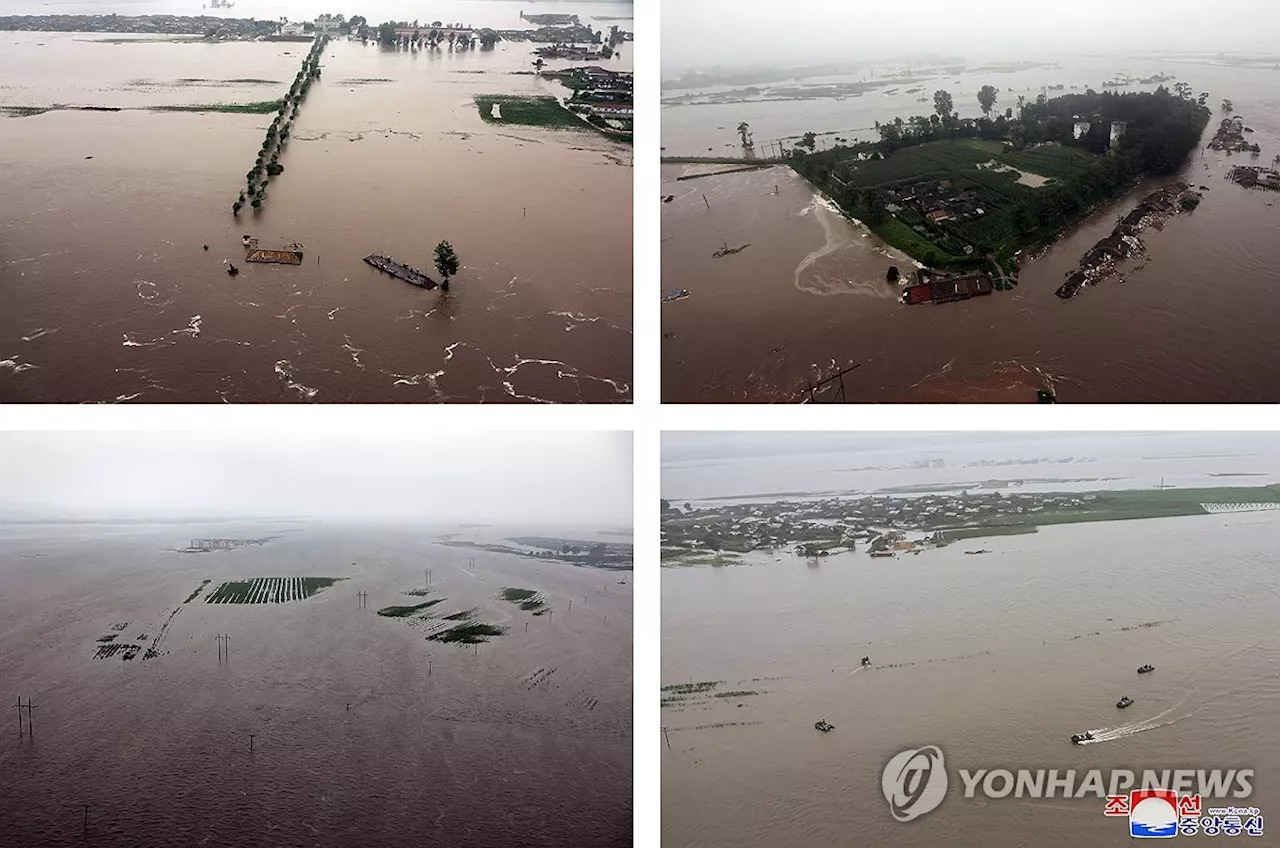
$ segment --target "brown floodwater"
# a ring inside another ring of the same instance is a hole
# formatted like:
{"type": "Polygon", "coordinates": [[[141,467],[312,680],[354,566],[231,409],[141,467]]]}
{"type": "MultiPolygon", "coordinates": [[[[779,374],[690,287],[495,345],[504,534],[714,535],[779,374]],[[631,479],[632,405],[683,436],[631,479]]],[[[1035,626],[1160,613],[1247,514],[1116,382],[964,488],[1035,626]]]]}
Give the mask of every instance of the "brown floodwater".
{"type": "Polygon", "coordinates": [[[260,526],[6,526],[1,530],[0,671],[10,700],[32,698],[34,733],[21,739],[13,714],[0,737],[0,844],[11,846],[377,846],[443,844],[556,846],[631,845],[631,593],[619,573],[439,546],[426,531],[396,527],[293,524],[260,526]],[[374,612],[384,605],[421,603],[403,590],[422,587],[429,567],[433,593],[448,612],[478,608],[478,620],[506,625],[509,632],[475,648],[426,641],[423,631],[374,612]],[[203,581],[268,575],[349,577],[305,601],[274,605],[181,603],[203,581]],[[154,660],[94,660],[95,638],[126,621],[121,642],[146,632],[153,640],[174,607],[178,608],[154,660]],[[257,537],[283,532],[268,545],[199,555],[171,552],[191,537],[257,537]],[[554,614],[536,617],[494,597],[502,585],[534,589],[546,595],[554,614]],[[229,634],[229,657],[220,663],[215,634],[229,634]],[[543,682],[528,682],[539,669],[554,670],[543,682]],[[82,838],[85,803],[89,805],[89,833],[82,838]]]}
{"type": "MultiPolygon", "coordinates": [[[[857,365],[843,380],[849,401],[1034,402],[1036,388],[1052,387],[1063,402],[1269,402],[1277,399],[1278,383],[1269,363],[1280,351],[1280,269],[1280,194],[1244,190],[1223,179],[1233,163],[1268,161],[1280,151],[1280,103],[1274,96],[1275,71],[1186,64],[1175,67],[1179,77],[1213,93],[1210,104],[1231,96],[1264,151],[1260,160],[1197,150],[1177,177],[1144,182],[1121,200],[1097,212],[1024,268],[1018,289],[956,304],[908,306],[898,303],[898,287],[884,282],[888,266],[913,267],[909,260],[836,212],[788,167],[677,181],[708,166],[664,165],[662,193],[676,198],[663,206],[663,290],[689,289],[690,297],[663,305],[662,394],[667,402],[791,401],[803,399],[808,381],[857,365]],[[1123,275],[1064,303],[1053,293],[1086,252],[1145,194],[1178,177],[1210,187],[1198,209],[1144,235],[1149,257],[1121,264],[1123,275]],[[713,259],[713,252],[724,246],[751,246],[734,255],[713,259]]],[[[727,106],[664,108],[681,122],[664,142],[672,153],[692,149],[698,109],[707,109],[704,121],[724,123],[727,106]]],[[[869,95],[850,107],[849,126],[865,122],[869,95]]],[[[1085,72],[1066,69],[1053,79],[1083,80],[1085,72]]],[[[788,102],[776,106],[790,114],[798,105],[788,102]]],[[[817,103],[827,121],[832,105],[817,103]]],[[[752,115],[774,106],[756,103],[752,115]]]]}
{"type": "MultiPolygon", "coordinates": [[[[333,41],[324,53],[322,80],[310,90],[262,212],[230,213],[271,115],[152,113],[139,106],[267,101],[286,92],[309,46],[305,43],[109,43],[106,34],[0,33],[0,105],[89,105],[127,108],[118,112],[55,111],[32,117],[0,119],[0,294],[0,400],[32,402],[124,401],[329,402],[631,401],[632,149],[592,133],[485,124],[472,97],[489,93],[564,94],[562,86],[515,72],[528,69],[530,44],[509,44],[492,51],[391,53],[357,42],[333,41]],[[433,246],[450,240],[462,263],[449,293],[422,290],[388,277],[361,262],[366,253],[387,254],[433,273],[433,246]],[[306,254],[301,267],[244,264],[241,235],[255,235],[263,247],[300,242],[306,254]],[[227,276],[228,260],[240,267],[239,277],[227,276]]],[[[630,68],[629,50],[610,67],[630,68]]]]}
{"type": "Polygon", "coordinates": [[[993,537],[892,559],[871,559],[863,551],[807,561],[784,552],[751,554],[737,567],[664,568],[662,578],[662,685],[720,681],[719,692],[739,694],[669,703],[661,711],[670,746],[661,739],[663,844],[694,847],[835,845],[1064,846],[1120,844],[1127,836],[1125,821],[1105,818],[1101,799],[965,799],[957,769],[1075,769],[1077,788],[1087,769],[1253,769],[1252,795],[1241,803],[1267,812],[1280,806],[1280,640],[1275,624],[1280,596],[1274,553],[1280,513],[1262,512],[1051,527],[1034,535],[993,537]],[[880,784],[884,765],[901,750],[933,744],[943,749],[950,780],[941,806],[907,825],[894,821],[880,784]],[[1068,738],[1087,729],[1103,741],[1077,748],[1068,738]],[[1157,672],[1140,678],[1133,670],[1148,661],[1157,672]],[[1124,712],[1113,705],[1125,693],[1135,700],[1124,712]],[[836,726],[824,735],[812,726],[821,718],[836,726]]]}

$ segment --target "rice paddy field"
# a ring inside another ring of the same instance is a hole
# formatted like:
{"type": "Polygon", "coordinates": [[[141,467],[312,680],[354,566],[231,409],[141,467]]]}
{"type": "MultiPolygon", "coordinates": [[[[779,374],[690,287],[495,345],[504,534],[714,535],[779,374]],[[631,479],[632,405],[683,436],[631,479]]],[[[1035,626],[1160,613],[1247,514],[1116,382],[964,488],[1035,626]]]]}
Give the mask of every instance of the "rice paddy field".
{"type": "Polygon", "coordinates": [[[611,571],[440,545],[440,535],[470,536],[476,529],[325,525],[299,526],[271,545],[223,551],[216,557],[192,557],[173,550],[192,537],[264,537],[278,526],[0,525],[0,674],[16,695],[33,699],[36,745],[14,733],[0,734],[1,845],[167,848],[176,845],[399,848],[408,845],[630,846],[632,827],[631,587],[611,571]],[[540,617],[498,596],[510,587],[525,587],[557,611],[540,617]],[[89,805],[89,837],[81,836],[85,803],[89,805]],[[430,568],[431,586],[412,594],[430,568]],[[221,659],[217,634],[230,636],[221,659]]]}

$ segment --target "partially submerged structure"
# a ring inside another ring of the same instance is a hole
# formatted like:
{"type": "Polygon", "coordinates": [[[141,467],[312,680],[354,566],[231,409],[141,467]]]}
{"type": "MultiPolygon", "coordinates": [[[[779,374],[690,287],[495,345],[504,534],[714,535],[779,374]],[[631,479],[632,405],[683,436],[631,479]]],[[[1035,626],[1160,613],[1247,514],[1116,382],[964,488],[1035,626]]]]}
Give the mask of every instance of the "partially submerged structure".
{"type": "Polygon", "coordinates": [[[1114,274],[1118,261],[1142,253],[1145,249],[1139,234],[1148,226],[1158,226],[1172,216],[1194,208],[1201,195],[1186,183],[1177,183],[1149,195],[1118,222],[1112,233],[1095,244],[1083,257],[1079,265],[1056,291],[1058,297],[1068,301],[1087,285],[1096,285],[1114,274]]]}
{"type": "Polygon", "coordinates": [[[905,288],[902,295],[902,301],[907,304],[934,303],[945,303],[969,299],[973,297],[990,294],[994,288],[990,275],[984,272],[956,274],[923,268],[916,272],[917,283],[905,288]]]}

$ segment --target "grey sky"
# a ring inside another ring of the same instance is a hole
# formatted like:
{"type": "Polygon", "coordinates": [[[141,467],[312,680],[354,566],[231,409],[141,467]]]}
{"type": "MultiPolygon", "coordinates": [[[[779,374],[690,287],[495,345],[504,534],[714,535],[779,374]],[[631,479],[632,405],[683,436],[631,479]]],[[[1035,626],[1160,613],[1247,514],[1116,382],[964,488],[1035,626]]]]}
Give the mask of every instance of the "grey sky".
{"type": "Polygon", "coordinates": [[[1014,61],[1040,59],[1045,52],[1064,53],[1167,50],[1244,52],[1277,50],[1276,29],[1280,7],[1274,0],[1075,0],[1065,3],[1012,0],[914,0],[888,3],[857,0],[662,0],[662,61],[664,74],[719,64],[727,66],[782,65],[884,59],[927,53],[958,55],[970,59],[1014,61]]]}
{"type": "Polygon", "coordinates": [[[55,515],[61,517],[302,516],[529,523],[600,527],[632,526],[632,450],[630,433],[451,433],[425,427],[422,432],[324,433],[0,432],[0,516],[55,515]]]}
{"type": "Polygon", "coordinates": [[[853,433],[847,432],[727,432],[713,433],[669,432],[662,435],[662,459],[663,463],[737,458],[832,453],[894,452],[922,459],[953,448],[988,448],[992,457],[1071,453],[1113,456],[1262,453],[1274,457],[1280,454],[1280,435],[1267,433],[1232,433],[1227,437],[1220,433],[1052,432],[853,433]]]}

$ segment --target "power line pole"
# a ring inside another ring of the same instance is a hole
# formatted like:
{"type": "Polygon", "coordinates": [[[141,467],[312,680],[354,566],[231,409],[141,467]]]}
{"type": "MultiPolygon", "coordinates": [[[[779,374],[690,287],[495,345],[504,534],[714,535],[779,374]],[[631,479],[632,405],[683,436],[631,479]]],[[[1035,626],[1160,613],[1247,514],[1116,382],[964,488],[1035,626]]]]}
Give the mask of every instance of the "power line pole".
{"type": "Polygon", "coordinates": [[[254,740],[255,734],[249,734],[251,754],[253,753],[254,749],[254,740]]]}
{"type": "Polygon", "coordinates": [[[663,734],[667,744],[668,749],[670,750],[671,746],[667,727],[663,726],[662,728],[663,734]]]}
{"type": "Polygon", "coordinates": [[[28,696],[26,708],[28,712],[27,717],[27,730],[28,738],[33,738],[33,716],[32,712],[34,706],[30,697],[28,696]]]}

